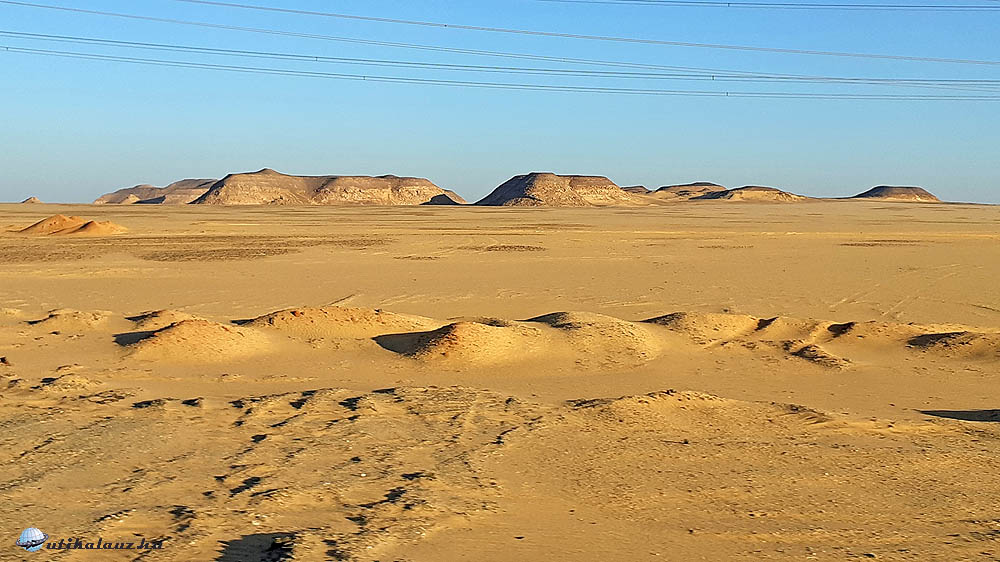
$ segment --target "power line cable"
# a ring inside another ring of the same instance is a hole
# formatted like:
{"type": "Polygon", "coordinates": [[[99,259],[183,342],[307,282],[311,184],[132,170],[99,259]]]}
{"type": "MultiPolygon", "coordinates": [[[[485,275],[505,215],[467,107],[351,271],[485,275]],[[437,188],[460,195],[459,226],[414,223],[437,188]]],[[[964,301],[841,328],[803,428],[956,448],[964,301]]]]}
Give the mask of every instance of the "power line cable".
{"type": "MultiPolygon", "coordinates": [[[[690,47],[789,54],[881,59],[944,63],[1000,65],[1000,61],[894,55],[782,48],[687,42],[640,38],[582,34],[467,25],[348,14],[284,8],[208,0],[172,0],[177,2],[271,12],[393,24],[497,33],[600,41],[652,45],[690,47]]],[[[3,0],[3,3],[19,3],[9,0],[3,0]]]]}
{"type": "Polygon", "coordinates": [[[802,76],[774,76],[766,74],[732,74],[698,71],[684,73],[600,71],[587,70],[453,64],[395,60],[323,56],[317,55],[203,47],[184,45],[114,40],[98,38],[32,33],[0,30],[0,36],[36,40],[74,43],[204,54],[300,61],[366,65],[454,71],[557,76],[637,79],[695,80],[750,82],[785,82],[910,86],[1000,86],[1000,80],[984,79],[875,78],[860,77],[802,76]]]}
{"type": "Polygon", "coordinates": [[[666,7],[702,7],[756,9],[824,10],[859,10],[892,11],[949,11],[968,12],[995,11],[1000,10],[1000,6],[975,4],[896,4],[874,3],[828,3],[782,2],[728,1],[720,0],[537,0],[542,2],[557,3],[653,6],[666,7]]]}
{"type": "MultiPolygon", "coordinates": [[[[217,24],[123,13],[58,6],[13,0],[0,0],[0,4],[131,19],[248,32],[314,39],[370,44],[493,56],[500,56],[541,60],[559,60],[584,64],[593,64],[635,66],[628,63],[618,63],[610,61],[589,61],[564,57],[548,57],[536,55],[517,54],[486,51],[378,41],[324,35],[217,24]]],[[[438,27],[521,34],[664,45],[808,55],[814,55],[924,62],[1000,66],[1000,60],[985,60],[839,52],[682,42],[644,39],[607,37],[496,28],[484,28],[427,22],[409,22],[405,20],[388,20],[392,23],[405,23],[438,27]]],[[[273,11],[288,11],[280,8],[268,8],[257,6],[231,5],[235,7],[273,11]]],[[[387,19],[343,15],[348,18],[382,21],[387,19]]],[[[306,14],[338,17],[342,15],[307,11],[306,14]]],[[[211,2],[211,4],[229,6],[225,3],[211,2]]],[[[196,0],[174,0],[192,2],[196,0]]],[[[292,13],[304,12],[300,10],[292,13]]]]}
{"type": "Polygon", "coordinates": [[[224,65],[183,61],[130,57],[56,50],[34,49],[0,45],[0,50],[17,53],[161,66],[259,74],[321,78],[388,83],[415,84],[507,90],[518,90],[660,96],[727,97],[786,99],[868,100],[917,101],[1000,101],[1000,95],[906,95],[884,94],[805,93],[789,92],[764,92],[619,88],[518,83],[507,83],[432,79],[320,72],[232,65],[224,65]]]}

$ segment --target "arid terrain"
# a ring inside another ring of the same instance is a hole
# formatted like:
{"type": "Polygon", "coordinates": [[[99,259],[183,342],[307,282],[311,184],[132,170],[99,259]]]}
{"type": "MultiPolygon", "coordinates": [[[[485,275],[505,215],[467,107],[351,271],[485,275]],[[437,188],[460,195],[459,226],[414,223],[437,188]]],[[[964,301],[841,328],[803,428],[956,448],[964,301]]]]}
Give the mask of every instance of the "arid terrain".
{"type": "MultiPolygon", "coordinates": [[[[797,200],[793,203],[744,202],[747,192],[672,185],[661,198],[692,198],[683,204],[573,208],[439,205],[399,207],[0,204],[0,499],[0,521],[10,537],[0,559],[217,561],[312,560],[388,561],[887,560],[927,561],[1000,560],[1000,206],[855,200],[797,200]],[[54,538],[165,539],[162,551],[46,551],[31,555],[13,546],[18,531],[35,525],[54,538]],[[21,230],[58,213],[53,233],[21,230]]],[[[563,197],[569,179],[511,183],[503,201],[538,198],[544,187],[563,197]]],[[[420,200],[441,194],[436,186],[421,186],[420,200]]]]}

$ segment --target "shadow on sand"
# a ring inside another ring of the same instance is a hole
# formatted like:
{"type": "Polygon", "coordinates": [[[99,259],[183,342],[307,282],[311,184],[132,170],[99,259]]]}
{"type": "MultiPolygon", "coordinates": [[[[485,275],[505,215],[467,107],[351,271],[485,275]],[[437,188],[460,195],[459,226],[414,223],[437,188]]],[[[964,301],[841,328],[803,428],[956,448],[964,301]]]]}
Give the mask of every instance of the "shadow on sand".
{"type": "Polygon", "coordinates": [[[215,562],[274,562],[286,560],[292,560],[292,543],[295,537],[289,533],[263,533],[259,534],[246,535],[236,539],[222,542],[222,552],[215,562]]]}
{"type": "Polygon", "coordinates": [[[981,422],[1000,422],[1000,410],[993,409],[987,410],[921,410],[920,412],[926,415],[958,420],[981,422]]]}

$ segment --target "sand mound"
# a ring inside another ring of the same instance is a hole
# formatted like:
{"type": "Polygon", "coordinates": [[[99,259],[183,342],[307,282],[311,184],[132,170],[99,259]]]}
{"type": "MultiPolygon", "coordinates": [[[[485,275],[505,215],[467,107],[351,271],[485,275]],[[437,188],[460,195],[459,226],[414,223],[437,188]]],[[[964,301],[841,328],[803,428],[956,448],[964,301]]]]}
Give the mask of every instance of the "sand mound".
{"type": "Polygon", "coordinates": [[[774,202],[795,202],[809,200],[806,197],[786,192],[772,187],[752,186],[746,186],[739,188],[713,191],[691,198],[693,200],[720,200],[743,201],[774,202]]]}
{"type": "Polygon", "coordinates": [[[103,195],[94,201],[94,204],[187,204],[204,194],[217,180],[213,179],[185,179],[170,184],[164,187],[158,187],[147,184],[137,185],[129,188],[125,188],[103,195]]]}
{"type": "Polygon", "coordinates": [[[51,233],[54,235],[68,235],[91,236],[110,236],[127,232],[127,228],[109,221],[88,221],[83,224],[75,227],[71,227],[63,230],[51,233]]]}
{"type": "Polygon", "coordinates": [[[193,204],[241,205],[277,204],[282,205],[418,205],[426,203],[438,196],[444,195],[450,199],[447,192],[426,179],[388,175],[376,177],[364,176],[297,176],[282,174],[270,169],[264,169],[256,172],[231,174],[213,184],[207,192],[195,200],[193,204]]]}
{"type": "Polygon", "coordinates": [[[39,204],[43,203],[41,200],[36,197],[32,196],[22,201],[21,200],[21,204],[39,204]]]}
{"type": "Polygon", "coordinates": [[[678,312],[645,320],[645,322],[662,326],[691,338],[699,343],[705,344],[733,339],[752,333],[758,328],[760,321],[752,316],[720,313],[708,313],[678,312]]]}
{"type": "Polygon", "coordinates": [[[513,177],[475,204],[485,206],[553,206],[576,207],[626,205],[639,205],[644,203],[640,199],[623,190],[606,177],[592,176],[558,175],[550,173],[532,173],[513,177]]]}
{"type": "Polygon", "coordinates": [[[155,331],[166,327],[172,324],[187,320],[197,319],[193,315],[179,311],[167,309],[143,312],[138,315],[126,318],[134,323],[136,329],[146,331],[155,331]]]}
{"type": "Polygon", "coordinates": [[[503,363],[515,361],[547,348],[545,344],[539,341],[541,333],[537,328],[516,324],[508,326],[497,326],[464,321],[450,324],[429,332],[380,336],[375,338],[379,345],[394,352],[424,361],[445,361],[467,365],[481,365],[503,363]]]}
{"type": "Polygon", "coordinates": [[[87,312],[71,309],[57,309],[49,312],[47,316],[41,319],[26,322],[30,325],[36,326],[50,330],[65,330],[92,329],[106,325],[112,316],[112,312],[102,311],[93,311],[87,312]]]}
{"type": "Polygon", "coordinates": [[[872,199],[923,202],[940,202],[940,199],[924,189],[919,187],[891,186],[878,186],[855,196],[852,199],[872,199]]]}
{"type": "Polygon", "coordinates": [[[1000,333],[981,333],[965,331],[958,332],[925,334],[911,338],[908,343],[910,347],[945,355],[950,357],[981,358],[987,359],[1000,358],[1000,333]]]}
{"type": "Polygon", "coordinates": [[[296,308],[279,311],[258,317],[247,323],[248,327],[273,330],[289,335],[302,338],[348,338],[352,339],[371,338],[382,335],[432,330],[441,326],[442,322],[427,318],[386,312],[379,309],[340,307],[296,308]]]}
{"type": "Polygon", "coordinates": [[[743,426],[742,433],[747,423],[763,421],[767,417],[770,424],[800,427],[804,425],[826,422],[831,419],[828,415],[798,406],[786,404],[763,404],[723,398],[710,394],[698,392],[668,390],[635,396],[628,396],[612,399],[595,399],[570,401],[569,405],[578,412],[605,422],[648,428],[679,430],[701,435],[727,432],[743,426]]]}
{"type": "Polygon", "coordinates": [[[81,226],[87,222],[86,220],[76,216],[68,216],[57,214],[41,220],[27,227],[20,230],[19,232],[24,234],[43,235],[52,234],[70,228],[75,228],[81,226]]]}
{"type": "Polygon", "coordinates": [[[651,332],[648,326],[604,315],[584,312],[557,312],[530,319],[528,322],[537,322],[546,324],[559,330],[568,341],[564,342],[565,351],[580,356],[597,355],[607,361],[635,363],[645,361],[659,356],[664,346],[661,339],[651,332]]]}
{"type": "Polygon", "coordinates": [[[90,221],[74,216],[66,216],[57,214],[40,221],[20,230],[21,234],[38,235],[66,235],[89,236],[109,236],[126,232],[126,228],[109,221],[90,221]]]}
{"type": "Polygon", "coordinates": [[[198,319],[189,319],[174,323],[166,327],[147,334],[140,334],[138,340],[125,346],[128,350],[131,357],[146,360],[156,360],[163,359],[183,361],[216,361],[237,359],[266,353],[270,346],[268,339],[258,332],[198,319]]]}
{"type": "Polygon", "coordinates": [[[36,389],[56,393],[74,393],[92,390],[103,385],[98,381],[75,373],[71,373],[56,377],[44,378],[36,389]]]}

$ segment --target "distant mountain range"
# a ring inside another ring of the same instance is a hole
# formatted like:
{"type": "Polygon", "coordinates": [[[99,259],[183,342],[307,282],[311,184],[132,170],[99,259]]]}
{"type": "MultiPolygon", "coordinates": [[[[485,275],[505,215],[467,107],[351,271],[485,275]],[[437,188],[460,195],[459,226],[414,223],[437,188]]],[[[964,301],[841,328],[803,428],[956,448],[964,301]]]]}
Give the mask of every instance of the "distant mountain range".
{"type": "MultiPolygon", "coordinates": [[[[301,176],[285,174],[266,168],[255,172],[230,174],[221,179],[184,179],[160,188],[144,184],[118,190],[98,197],[94,204],[301,205],[357,205],[382,206],[405,205],[462,205],[468,203],[455,192],[441,188],[427,179],[389,175],[379,176],[301,176]]],[[[700,182],[663,186],[653,191],[642,186],[620,187],[607,177],[533,172],[512,177],[474,204],[480,206],[543,206],[566,207],[641,206],[704,200],[790,203],[818,200],[771,187],[747,186],[731,189],[712,182],[700,182]]],[[[940,202],[937,197],[920,187],[877,186],[848,199],[921,202],[940,202]]],[[[26,202],[39,202],[34,197],[26,202]]]]}

